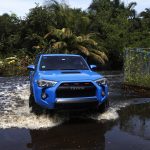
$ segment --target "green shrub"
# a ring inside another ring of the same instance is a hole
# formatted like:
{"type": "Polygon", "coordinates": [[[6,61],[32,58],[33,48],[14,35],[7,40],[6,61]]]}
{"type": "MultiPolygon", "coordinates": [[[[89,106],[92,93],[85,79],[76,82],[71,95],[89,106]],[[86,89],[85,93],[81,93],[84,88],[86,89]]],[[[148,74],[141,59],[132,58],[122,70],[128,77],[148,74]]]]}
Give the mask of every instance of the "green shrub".
{"type": "Polygon", "coordinates": [[[32,59],[27,56],[27,55],[23,57],[24,56],[20,57],[19,57],[15,55],[15,56],[5,58],[1,59],[0,60],[0,75],[3,76],[11,76],[18,75],[16,76],[23,75],[27,75],[27,68],[28,64],[32,63],[32,59]]]}

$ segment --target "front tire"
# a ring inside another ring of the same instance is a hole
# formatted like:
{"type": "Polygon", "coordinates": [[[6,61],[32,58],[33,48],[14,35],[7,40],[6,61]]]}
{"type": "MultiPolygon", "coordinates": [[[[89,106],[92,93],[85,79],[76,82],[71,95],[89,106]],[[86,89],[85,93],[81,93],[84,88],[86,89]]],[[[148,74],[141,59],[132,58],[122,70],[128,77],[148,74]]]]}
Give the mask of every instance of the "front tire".
{"type": "Polygon", "coordinates": [[[41,115],[43,113],[43,109],[38,105],[35,103],[35,101],[34,96],[32,91],[29,98],[29,107],[31,108],[31,112],[32,112],[37,115],[41,115]]]}
{"type": "Polygon", "coordinates": [[[98,112],[103,113],[108,110],[109,104],[109,99],[106,99],[108,100],[104,100],[106,101],[102,103],[98,108],[98,112]]]}

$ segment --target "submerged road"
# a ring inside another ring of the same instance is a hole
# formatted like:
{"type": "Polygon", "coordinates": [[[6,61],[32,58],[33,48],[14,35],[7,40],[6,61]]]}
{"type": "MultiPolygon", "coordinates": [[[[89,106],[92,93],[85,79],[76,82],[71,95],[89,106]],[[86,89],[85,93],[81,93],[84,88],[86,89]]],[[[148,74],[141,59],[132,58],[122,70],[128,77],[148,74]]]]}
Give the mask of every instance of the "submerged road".
{"type": "Polygon", "coordinates": [[[28,105],[29,94],[29,80],[25,77],[0,77],[0,150],[67,150],[75,150],[77,149],[86,150],[150,150],[150,98],[139,97],[139,96],[127,93],[121,88],[121,84],[123,79],[123,75],[119,72],[104,72],[109,81],[110,103],[110,108],[105,113],[101,114],[87,114],[85,113],[78,116],[72,117],[68,115],[64,114],[56,114],[52,116],[47,114],[43,114],[42,116],[37,116],[30,112],[28,105]]]}

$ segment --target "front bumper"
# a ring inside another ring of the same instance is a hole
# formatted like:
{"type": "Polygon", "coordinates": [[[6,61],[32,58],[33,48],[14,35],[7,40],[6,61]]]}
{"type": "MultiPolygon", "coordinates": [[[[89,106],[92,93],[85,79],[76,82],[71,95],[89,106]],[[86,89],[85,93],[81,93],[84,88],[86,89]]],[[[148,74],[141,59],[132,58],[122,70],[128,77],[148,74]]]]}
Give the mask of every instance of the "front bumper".
{"type": "Polygon", "coordinates": [[[57,104],[61,104],[64,103],[62,104],[68,103],[72,104],[73,103],[85,103],[97,101],[97,98],[95,97],[84,97],[80,98],[57,98],[56,101],[57,104]]]}
{"type": "MultiPolygon", "coordinates": [[[[35,83],[32,85],[33,87],[34,98],[36,103],[41,106],[48,109],[54,109],[61,108],[57,106],[68,106],[67,109],[70,106],[71,109],[71,106],[82,105],[86,107],[86,105],[93,106],[92,104],[94,104],[94,106],[98,106],[104,102],[107,99],[108,95],[108,89],[107,85],[103,86],[98,86],[95,82],[91,81],[81,81],[84,82],[91,82],[96,88],[96,92],[95,96],[87,97],[79,97],[61,98],[57,98],[56,92],[59,86],[63,83],[67,83],[66,80],[65,82],[61,82],[56,84],[56,86],[50,88],[44,89],[44,91],[47,96],[47,98],[46,99],[42,99],[41,94],[42,96],[43,89],[40,87],[35,83]],[[101,94],[104,93],[105,93],[105,95],[101,94]]],[[[79,81],[75,81],[73,82],[77,82],[79,81]]]]}
{"type": "Polygon", "coordinates": [[[88,98],[71,98],[65,99],[67,98],[63,99],[57,99],[57,101],[55,105],[55,108],[59,110],[85,110],[98,108],[98,106],[99,102],[98,102],[96,97],[90,98],[86,97],[88,98]]]}

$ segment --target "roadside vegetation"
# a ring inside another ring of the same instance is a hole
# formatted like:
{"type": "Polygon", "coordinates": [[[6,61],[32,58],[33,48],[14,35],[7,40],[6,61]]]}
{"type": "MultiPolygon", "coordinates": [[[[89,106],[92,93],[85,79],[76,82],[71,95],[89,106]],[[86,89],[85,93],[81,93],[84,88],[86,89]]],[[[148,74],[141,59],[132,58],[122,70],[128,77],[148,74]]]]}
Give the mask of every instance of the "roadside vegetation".
{"type": "Polygon", "coordinates": [[[58,3],[56,0],[45,1],[45,3],[42,7],[36,4],[35,8],[32,8],[28,14],[23,18],[18,17],[16,14],[4,14],[0,16],[0,75],[23,75],[27,73],[26,67],[29,63],[33,63],[36,54],[41,53],[77,53],[91,59],[90,61],[103,64],[106,69],[121,69],[123,65],[123,55],[125,48],[129,47],[132,48],[137,47],[146,48],[150,47],[150,8],[145,9],[144,11],[138,14],[135,9],[136,3],[132,2],[130,4],[126,5],[119,0],[93,0],[88,9],[84,11],[80,9],[72,8],[65,4],[58,3]]]}
{"type": "Polygon", "coordinates": [[[125,51],[124,68],[124,78],[125,84],[136,86],[147,87],[145,88],[150,88],[150,50],[148,49],[128,49],[125,51]]]}

